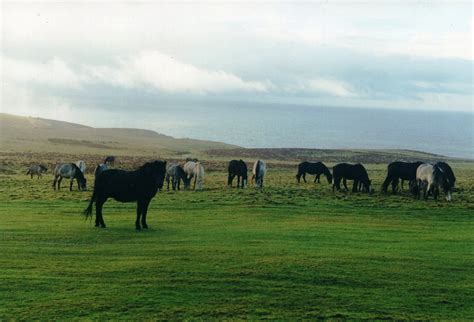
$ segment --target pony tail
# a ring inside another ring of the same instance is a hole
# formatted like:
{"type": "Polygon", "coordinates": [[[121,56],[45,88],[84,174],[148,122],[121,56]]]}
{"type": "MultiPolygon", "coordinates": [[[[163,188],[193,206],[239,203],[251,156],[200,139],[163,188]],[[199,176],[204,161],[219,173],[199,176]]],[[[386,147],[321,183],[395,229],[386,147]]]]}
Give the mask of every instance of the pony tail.
{"type": "Polygon", "coordinates": [[[92,210],[93,204],[95,201],[96,197],[95,190],[92,196],[89,204],[87,208],[84,210],[83,214],[87,220],[89,217],[89,219],[92,218],[92,210]]]}

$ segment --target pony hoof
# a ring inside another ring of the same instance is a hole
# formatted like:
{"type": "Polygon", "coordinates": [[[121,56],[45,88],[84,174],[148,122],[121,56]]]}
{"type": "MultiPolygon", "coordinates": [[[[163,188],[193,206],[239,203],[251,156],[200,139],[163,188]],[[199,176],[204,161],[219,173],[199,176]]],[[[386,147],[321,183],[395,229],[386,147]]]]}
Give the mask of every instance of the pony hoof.
{"type": "Polygon", "coordinates": [[[141,230],[141,227],[140,226],[136,226],[136,230],[141,230]]]}
{"type": "Polygon", "coordinates": [[[102,225],[101,228],[106,228],[106,226],[104,225],[102,225]]]}
{"type": "Polygon", "coordinates": [[[148,229],[148,227],[145,223],[143,226],[142,224],[143,229],[148,229]]]}

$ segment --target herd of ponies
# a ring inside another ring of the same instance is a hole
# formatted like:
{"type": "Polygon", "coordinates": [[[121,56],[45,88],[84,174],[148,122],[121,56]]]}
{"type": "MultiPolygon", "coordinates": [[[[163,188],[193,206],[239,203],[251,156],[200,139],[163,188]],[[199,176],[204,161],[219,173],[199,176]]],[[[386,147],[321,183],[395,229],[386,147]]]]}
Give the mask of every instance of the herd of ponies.
{"type": "MultiPolygon", "coordinates": [[[[102,163],[96,166],[94,173],[95,179],[93,192],[88,206],[83,213],[88,218],[92,218],[92,209],[95,202],[95,227],[106,227],[102,214],[102,207],[109,197],[121,202],[137,202],[137,213],[135,225],[137,230],[148,227],[146,219],[149,203],[159,190],[163,188],[165,180],[169,191],[170,183],[173,190],[180,189],[182,181],[184,189],[188,189],[192,185],[194,190],[202,190],[204,183],[204,167],[198,159],[187,159],[182,163],[168,163],[164,161],[147,162],[136,170],[130,171],[112,168],[115,161],[115,156],[107,156],[102,163]]],[[[408,162],[396,161],[389,164],[387,168],[387,176],[382,185],[381,192],[387,192],[390,185],[393,193],[397,193],[400,183],[402,190],[404,181],[408,182],[410,190],[416,198],[420,200],[422,194],[425,201],[430,194],[436,200],[442,190],[447,201],[451,201],[456,179],[451,167],[446,162],[440,162],[433,164],[421,162],[408,162]]],[[[333,191],[341,189],[341,183],[348,192],[347,180],[353,180],[352,192],[360,192],[373,193],[372,183],[364,166],[360,164],[338,163],[331,170],[321,162],[303,162],[298,165],[296,179],[299,184],[302,179],[306,183],[306,174],[314,175],[314,182],[320,182],[320,176],[324,174],[333,191]]],[[[71,191],[75,179],[79,190],[86,190],[86,179],[84,175],[87,166],[83,160],[72,163],[57,164],[53,172],[53,188],[59,190],[63,178],[69,179],[69,188],[71,191]]],[[[247,163],[242,160],[231,160],[228,165],[228,172],[227,185],[232,188],[233,181],[237,176],[237,188],[243,188],[247,187],[248,175],[247,163]]],[[[252,173],[252,180],[257,188],[263,188],[264,180],[267,170],[266,163],[262,160],[258,160],[253,164],[252,173]]],[[[32,178],[36,175],[39,179],[48,169],[43,165],[37,164],[29,167],[27,173],[32,178]]]]}

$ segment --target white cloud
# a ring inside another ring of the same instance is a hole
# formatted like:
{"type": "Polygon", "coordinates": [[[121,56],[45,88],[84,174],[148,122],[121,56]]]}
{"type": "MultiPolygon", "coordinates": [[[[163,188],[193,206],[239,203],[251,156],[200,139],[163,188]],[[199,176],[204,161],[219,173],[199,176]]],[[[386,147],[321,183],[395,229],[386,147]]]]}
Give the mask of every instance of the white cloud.
{"type": "Polygon", "coordinates": [[[52,95],[39,95],[32,90],[3,80],[1,85],[0,106],[0,110],[2,113],[6,113],[24,116],[30,116],[55,119],[57,120],[70,121],[74,119],[73,114],[74,110],[66,100],[52,95]]]}
{"type": "Polygon", "coordinates": [[[292,94],[303,93],[317,94],[319,96],[325,96],[339,98],[355,98],[359,96],[350,84],[346,82],[338,80],[325,78],[316,78],[308,80],[302,80],[296,81],[292,84],[285,87],[285,91],[292,94]]]}
{"type": "Polygon", "coordinates": [[[57,57],[54,57],[46,62],[42,63],[36,63],[14,59],[2,55],[1,59],[2,67],[2,78],[21,83],[35,83],[58,87],[69,87],[78,88],[84,80],[84,75],[79,75],[73,70],[62,60],[57,57]]]}
{"type": "Polygon", "coordinates": [[[145,86],[167,92],[182,92],[205,93],[240,91],[249,92],[267,92],[269,85],[263,82],[253,81],[245,81],[233,74],[220,70],[206,70],[187,63],[182,62],[172,57],[156,51],[147,51],[128,58],[121,58],[117,59],[117,63],[115,67],[99,66],[87,66],[87,71],[95,80],[116,85],[128,87],[140,87],[145,86]]]}
{"type": "Polygon", "coordinates": [[[350,85],[344,82],[326,79],[314,79],[309,81],[308,87],[311,91],[324,93],[332,96],[341,97],[355,97],[356,95],[350,85]]]}
{"type": "Polygon", "coordinates": [[[126,58],[117,58],[114,65],[84,65],[73,68],[60,59],[56,57],[44,63],[35,63],[12,59],[3,55],[1,59],[3,65],[2,78],[19,83],[32,83],[57,87],[68,87],[77,88],[86,84],[101,83],[130,88],[149,88],[166,92],[216,93],[221,92],[266,92],[271,85],[269,82],[245,81],[236,75],[220,70],[210,70],[199,68],[191,64],[185,63],[157,51],[148,51],[126,58]]]}

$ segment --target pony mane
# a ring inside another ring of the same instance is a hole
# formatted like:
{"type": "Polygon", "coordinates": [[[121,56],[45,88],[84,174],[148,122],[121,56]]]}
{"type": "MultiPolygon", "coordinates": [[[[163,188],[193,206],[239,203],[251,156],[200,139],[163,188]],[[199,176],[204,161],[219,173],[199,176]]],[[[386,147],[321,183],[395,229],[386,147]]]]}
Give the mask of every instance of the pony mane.
{"type": "Polygon", "coordinates": [[[76,174],[81,180],[85,180],[85,178],[82,172],[78,166],[74,163],[71,163],[71,165],[75,170],[76,174]]]}

